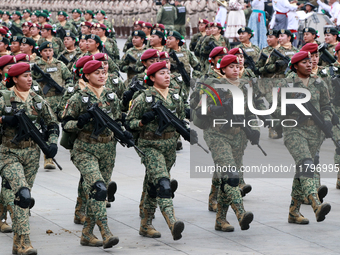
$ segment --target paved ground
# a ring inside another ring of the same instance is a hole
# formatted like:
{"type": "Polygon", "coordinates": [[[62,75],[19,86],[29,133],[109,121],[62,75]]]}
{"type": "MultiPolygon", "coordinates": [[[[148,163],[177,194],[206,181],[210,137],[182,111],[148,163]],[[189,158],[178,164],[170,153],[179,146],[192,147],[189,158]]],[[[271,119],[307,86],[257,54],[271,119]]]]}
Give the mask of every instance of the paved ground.
{"type": "MultiPolygon", "coordinates": [[[[142,186],[144,170],[136,153],[133,149],[124,148],[118,145],[116,165],[112,178],[118,185],[116,200],[108,211],[109,225],[113,233],[119,236],[120,240],[119,244],[111,249],[83,247],[79,244],[82,226],[73,224],[73,217],[79,177],[79,173],[70,160],[69,152],[61,148],[56,158],[63,167],[63,171],[55,170],[47,171],[40,168],[31,194],[37,199],[30,218],[32,243],[41,255],[78,254],[176,254],[269,254],[339,254],[340,204],[339,200],[340,190],[335,189],[336,175],[331,178],[323,178],[322,183],[328,186],[329,192],[325,200],[332,204],[332,210],[324,222],[317,223],[311,206],[303,205],[302,212],[310,221],[310,225],[300,226],[287,223],[292,178],[246,178],[246,181],[253,186],[253,191],[246,196],[244,200],[245,208],[253,212],[255,217],[250,229],[246,231],[241,231],[234,213],[229,211],[228,220],[235,227],[235,231],[231,233],[223,233],[214,230],[215,213],[208,211],[208,196],[211,182],[211,178],[190,178],[190,146],[185,141],[184,149],[177,154],[177,161],[172,171],[172,177],[179,181],[179,187],[174,200],[176,215],[179,219],[185,222],[185,228],[182,239],[174,242],[164,219],[158,209],[154,223],[155,228],[162,233],[162,237],[158,239],[142,238],[138,233],[140,221],[138,214],[138,207],[142,186]],[[46,234],[46,230],[52,230],[53,234],[46,234]]],[[[249,145],[245,152],[244,165],[277,164],[292,164],[292,159],[281,140],[268,140],[268,131],[263,129],[261,135],[261,144],[268,154],[265,158],[256,147],[249,145]]],[[[321,156],[321,163],[332,163],[334,146],[327,140],[322,147],[321,156]]],[[[12,234],[0,234],[0,254],[11,254],[12,234]]],[[[96,235],[101,236],[96,227],[96,235]]]]}

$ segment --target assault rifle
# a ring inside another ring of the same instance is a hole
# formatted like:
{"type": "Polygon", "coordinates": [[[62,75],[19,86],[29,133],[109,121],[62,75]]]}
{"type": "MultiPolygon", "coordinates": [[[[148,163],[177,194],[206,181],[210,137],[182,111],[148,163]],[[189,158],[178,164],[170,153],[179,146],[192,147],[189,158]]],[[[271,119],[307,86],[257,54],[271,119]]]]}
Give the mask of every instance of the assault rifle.
{"type": "Polygon", "coordinates": [[[272,55],[284,61],[284,62],[287,66],[286,70],[285,71],[285,75],[288,72],[289,68],[290,58],[287,56],[285,56],[282,54],[276,49],[274,49],[271,54],[272,55]]]}
{"type": "Polygon", "coordinates": [[[336,60],[327,49],[327,44],[323,43],[318,46],[318,51],[323,54],[321,54],[320,59],[330,65],[336,62],[336,60]]]}
{"type": "MultiPolygon", "coordinates": [[[[18,119],[18,131],[14,138],[10,141],[14,143],[14,144],[18,144],[21,141],[25,139],[31,138],[40,148],[45,155],[49,153],[49,147],[44,139],[42,134],[41,133],[26,114],[24,109],[20,109],[22,110],[17,111],[14,116],[18,119]]],[[[51,159],[56,163],[56,164],[61,171],[62,167],[58,164],[54,158],[51,159]]]]}
{"type": "Polygon", "coordinates": [[[104,128],[108,128],[114,133],[114,137],[123,147],[127,146],[129,149],[129,147],[133,147],[144,156],[146,155],[135,145],[135,144],[133,139],[129,139],[125,136],[120,124],[114,120],[109,116],[103,110],[98,107],[98,103],[95,103],[90,106],[87,110],[92,116],[95,122],[95,128],[92,133],[91,136],[92,138],[97,139],[100,134],[106,129],[104,128]]]}
{"type": "Polygon", "coordinates": [[[254,74],[258,75],[259,74],[258,69],[257,69],[254,61],[252,57],[248,55],[244,49],[242,48],[241,48],[243,52],[243,55],[245,60],[244,65],[246,66],[247,64],[247,68],[251,68],[249,69],[253,70],[254,74]]]}
{"type": "Polygon", "coordinates": [[[189,87],[190,85],[190,77],[188,73],[186,71],[184,67],[184,65],[178,58],[175,51],[171,51],[169,54],[169,55],[176,63],[178,72],[180,73],[185,84],[189,87]]]}
{"type": "Polygon", "coordinates": [[[42,76],[43,77],[37,80],[39,82],[44,82],[45,84],[43,91],[43,92],[45,96],[52,87],[53,87],[56,89],[56,93],[63,94],[65,90],[65,88],[64,88],[57,83],[51,76],[49,73],[45,73],[37,64],[35,64],[32,66],[32,70],[42,76]]]}
{"type": "MultiPolygon", "coordinates": [[[[188,123],[179,119],[168,109],[161,103],[163,102],[159,100],[159,101],[153,103],[152,108],[155,112],[159,119],[159,128],[156,130],[155,134],[159,136],[161,136],[163,132],[169,125],[173,125],[176,129],[176,130],[184,139],[185,140],[190,142],[190,130],[186,126],[188,123]]],[[[201,145],[197,142],[197,145],[203,149],[206,153],[210,152],[207,150],[201,145]]]]}
{"type": "Polygon", "coordinates": [[[136,60],[132,55],[128,54],[127,54],[125,58],[125,60],[126,60],[131,63],[136,63],[137,62],[137,58],[136,60]]]}

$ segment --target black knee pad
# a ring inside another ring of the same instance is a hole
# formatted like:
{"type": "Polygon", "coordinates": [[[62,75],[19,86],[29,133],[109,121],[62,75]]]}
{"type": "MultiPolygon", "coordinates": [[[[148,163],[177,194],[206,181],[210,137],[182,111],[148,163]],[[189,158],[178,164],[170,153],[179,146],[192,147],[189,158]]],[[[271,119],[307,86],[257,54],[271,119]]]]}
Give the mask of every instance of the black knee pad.
{"type": "Polygon", "coordinates": [[[301,163],[296,170],[296,174],[295,177],[298,178],[302,177],[313,178],[314,176],[315,166],[313,160],[310,158],[304,158],[301,163]]]}
{"type": "Polygon", "coordinates": [[[20,207],[25,209],[29,207],[31,203],[31,196],[30,191],[29,189],[25,187],[21,187],[17,193],[16,192],[15,197],[14,204],[20,207]]]}
{"type": "Polygon", "coordinates": [[[107,194],[107,189],[105,183],[102,181],[96,181],[92,186],[92,188],[90,192],[90,198],[92,198],[98,201],[105,201],[107,194]]]}
{"type": "Polygon", "coordinates": [[[156,186],[152,183],[148,183],[148,190],[147,188],[148,195],[152,198],[156,198],[157,196],[157,190],[156,186]]]}
{"type": "Polygon", "coordinates": [[[11,187],[8,181],[5,179],[4,182],[4,187],[7,189],[11,189],[11,187]]]}
{"type": "Polygon", "coordinates": [[[157,186],[157,196],[160,198],[171,198],[172,192],[171,193],[170,180],[167,178],[164,177],[160,179],[157,186]]]}

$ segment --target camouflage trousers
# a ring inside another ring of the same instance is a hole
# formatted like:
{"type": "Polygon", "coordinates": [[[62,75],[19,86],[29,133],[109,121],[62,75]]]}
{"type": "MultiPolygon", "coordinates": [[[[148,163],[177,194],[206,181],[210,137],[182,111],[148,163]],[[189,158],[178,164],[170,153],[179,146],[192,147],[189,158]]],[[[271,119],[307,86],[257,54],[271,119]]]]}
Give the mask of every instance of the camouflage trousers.
{"type": "MultiPolygon", "coordinates": [[[[213,178],[213,183],[218,184],[219,180],[223,179],[227,182],[228,177],[226,172],[217,172],[218,166],[223,167],[223,166],[227,167],[232,170],[239,171],[242,165],[243,161],[244,150],[246,149],[247,143],[247,139],[245,133],[242,131],[235,135],[227,134],[223,134],[210,128],[210,129],[204,131],[204,138],[211,152],[215,166],[215,170],[213,178]]],[[[238,186],[234,187],[230,186],[229,184],[225,184],[223,188],[225,190],[219,189],[217,200],[219,204],[225,205],[229,205],[232,203],[242,203],[242,197],[238,186]]],[[[240,178],[240,183],[243,183],[243,173],[239,172],[240,178]]]]}
{"type": "Polygon", "coordinates": [[[14,204],[15,195],[21,187],[25,187],[32,189],[33,184],[39,167],[40,149],[36,146],[30,147],[23,149],[14,149],[2,146],[0,148],[0,174],[3,180],[7,180],[11,189],[3,187],[2,186],[1,195],[4,207],[8,209],[11,215],[13,231],[19,235],[28,234],[30,233],[29,216],[29,208],[24,209],[14,204]]]}
{"type": "Polygon", "coordinates": [[[143,207],[150,209],[156,209],[158,204],[163,213],[168,207],[172,208],[173,206],[172,198],[159,198],[157,195],[157,189],[158,181],[162,178],[166,178],[170,179],[170,170],[175,162],[176,158],[176,147],[178,135],[171,138],[166,140],[152,140],[138,139],[138,145],[145,154],[141,159],[146,168],[146,174],[144,180],[143,187],[143,191],[145,186],[146,190],[144,197],[144,202],[143,207]]]}
{"type": "MultiPolygon", "coordinates": [[[[82,177],[83,177],[82,188],[86,197],[86,215],[96,220],[107,216],[106,209],[106,205],[105,201],[98,201],[94,199],[89,197],[93,185],[98,181],[103,181],[107,185],[111,177],[115,162],[116,152],[116,141],[112,141],[107,143],[98,143],[94,144],[86,143],[76,138],[73,149],[71,152],[71,159],[74,164],[80,172],[82,177]]],[[[78,192],[82,193],[81,192],[81,188],[78,184],[78,192]]]]}
{"type": "Polygon", "coordinates": [[[186,36],[186,32],[185,25],[174,25],[174,30],[178,32],[184,37],[186,36]]]}
{"type": "Polygon", "coordinates": [[[53,96],[47,97],[45,97],[45,99],[49,104],[55,114],[57,112],[57,108],[59,104],[62,99],[62,94],[53,96]]]}
{"type": "MultiPolygon", "coordinates": [[[[313,125],[314,126],[306,126],[290,128],[283,128],[284,143],[294,160],[297,168],[301,164],[304,159],[309,158],[313,160],[315,155],[317,151],[320,146],[321,132],[317,126],[313,125]]],[[[299,201],[303,201],[305,197],[311,194],[316,194],[317,192],[314,178],[301,177],[299,178],[294,178],[292,188],[291,196],[299,201]]]]}

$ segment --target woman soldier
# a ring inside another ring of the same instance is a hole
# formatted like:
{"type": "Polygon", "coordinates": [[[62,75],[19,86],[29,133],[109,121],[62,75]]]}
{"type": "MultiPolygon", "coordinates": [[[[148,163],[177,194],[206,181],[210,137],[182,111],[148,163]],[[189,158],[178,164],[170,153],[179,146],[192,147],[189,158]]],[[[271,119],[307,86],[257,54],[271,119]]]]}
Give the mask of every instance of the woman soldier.
{"type": "Polygon", "coordinates": [[[108,37],[111,31],[106,25],[97,23],[93,25],[95,28],[95,32],[100,38],[103,44],[103,46],[112,59],[112,60],[117,61],[120,59],[118,46],[115,40],[111,38],[108,37]]]}
{"type": "MultiPolygon", "coordinates": [[[[317,222],[323,221],[331,208],[330,204],[326,203],[321,204],[317,192],[317,188],[313,179],[316,168],[313,160],[317,150],[319,148],[322,135],[320,129],[311,118],[307,118],[292,129],[292,127],[283,127],[284,143],[295,162],[296,166],[296,173],[293,182],[291,197],[292,196],[288,219],[288,223],[304,224],[308,224],[310,221],[299,212],[301,203],[306,196],[315,213],[317,222]]],[[[291,60],[291,69],[295,72],[290,78],[282,79],[282,87],[288,87],[292,86],[299,88],[307,89],[311,95],[310,103],[322,114],[325,120],[325,129],[332,131],[330,98],[327,86],[323,80],[316,75],[312,74],[312,69],[311,52],[301,51],[293,56],[291,60]]],[[[286,107],[286,118],[297,120],[301,114],[294,104],[288,104],[286,107]]],[[[289,93],[286,98],[293,98],[299,95],[289,93]]],[[[275,111],[278,116],[281,112],[281,106],[275,111]]],[[[277,103],[280,106],[280,102],[277,103]]]]}
{"type": "Polygon", "coordinates": [[[170,170],[176,159],[176,143],[178,136],[174,127],[171,125],[167,127],[160,137],[155,134],[158,127],[158,120],[150,106],[155,102],[161,101],[165,107],[170,110],[174,110],[179,119],[186,117],[183,100],[174,90],[168,88],[170,84],[170,71],[166,66],[166,62],[162,61],[151,65],[148,69],[147,74],[147,82],[150,88],[142,92],[133,102],[127,117],[127,121],[129,126],[132,130],[139,131],[138,145],[146,155],[141,156],[142,162],[146,168],[146,175],[144,180],[147,186],[147,191],[144,196],[143,210],[139,234],[143,236],[154,238],[158,238],[162,235],[152,225],[152,220],[158,204],[163,215],[171,231],[174,240],[179,240],[182,236],[181,234],[184,229],[184,222],[176,220],[171,195],[172,195],[170,183],[170,170]]]}
{"type": "MultiPolygon", "coordinates": [[[[115,93],[109,89],[104,87],[105,83],[105,71],[102,62],[95,60],[91,60],[84,65],[83,72],[83,78],[87,85],[83,90],[78,90],[69,100],[62,115],[63,121],[63,128],[65,132],[78,133],[71,152],[71,159],[80,172],[83,178],[83,186],[87,199],[86,203],[87,208],[85,221],[80,242],[83,246],[103,246],[103,248],[110,248],[119,242],[118,237],[113,236],[108,226],[105,200],[110,194],[111,190],[106,188],[111,176],[115,161],[116,151],[116,143],[112,131],[107,128],[98,136],[98,139],[91,138],[91,134],[94,130],[95,124],[92,120],[91,114],[87,112],[87,108],[96,102],[112,119],[117,119],[121,116],[119,101],[115,93]],[[93,233],[93,229],[97,223],[103,239],[103,242],[97,239],[93,233]]],[[[126,138],[133,138],[130,133],[124,131],[126,138]]]]}
{"type": "MultiPolygon", "coordinates": [[[[205,116],[201,115],[202,106],[200,102],[195,112],[198,118],[203,119],[207,123],[204,129],[204,138],[211,151],[215,165],[224,166],[230,170],[225,173],[217,174],[221,181],[221,185],[218,192],[217,203],[217,212],[215,226],[215,230],[229,232],[234,231],[234,227],[230,225],[226,218],[227,212],[230,204],[236,215],[242,230],[248,230],[253,219],[253,214],[244,210],[241,192],[238,187],[240,179],[240,169],[242,165],[243,156],[247,145],[247,136],[241,127],[236,125],[230,126],[225,129],[213,127],[212,122],[213,118],[225,119],[226,115],[224,106],[216,106],[211,98],[208,97],[207,108],[208,115],[205,116]]],[[[228,55],[223,57],[220,63],[220,70],[223,79],[216,79],[210,82],[211,86],[218,84],[226,84],[236,86],[242,90],[246,98],[247,96],[247,86],[250,82],[239,78],[239,70],[240,70],[238,57],[234,55],[228,55]]],[[[251,127],[251,131],[248,138],[252,144],[258,144],[260,135],[259,128],[251,127]]],[[[229,89],[216,89],[223,103],[233,97],[229,89]]],[[[256,119],[256,117],[250,112],[248,108],[245,108],[245,119],[256,119]]],[[[253,122],[251,126],[257,126],[253,122]]],[[[215,98],[216,102],[219,99],[215,98]]]]}
{"type": "Polygon", "coordinates": [[[18,123],[18,119],[14,114],[19,110],[24,109],[29,118],[34,122],[37,127],[40,127],[39,123],[43,120],[48,129],[48,136],[49,149],[46,155],[47,158],[54,158],[57,152],[57,144],[59,133],[59,129],[56,118],[52,110],[43,98],[38,95],[31,90],[32,80],[29,63],[19,63],[14,65],[9,69],[6,81],[7,88],[13,87],[13,91],[2,91],[2,96],[0,99],[1,116],[0,121],[1,127],[4,131],[2,138],[2,144],[0,148],[0,155],[1,159],[0,164],[0,173],[2,178],[6,180],[7,184],[7,191],[3,198],[10,211],[13,224],[13,230],[14,234],[13,243],[13,254],[37,254],[37,250],[32,247],[29,236],[30,232],[29,219],[29,208],[31,201],[31,191],[35,177],[39,167],[40,149],[33,140],[21,141],[17,144],[10,142],[16,134],[18,123]]]}
{"type": "Polygon", "coordinates": [[[239,73],[239,78],[245,78],[243,79],[252,78],[256,78],[256,76],[250,68],[245,68],[244,64],[245,60],[243,52],[241,48],[234,48],[230,50],[228,54],[230,55],[234,55],[238,57],[239,61],[240,72],[239,73]]]}

